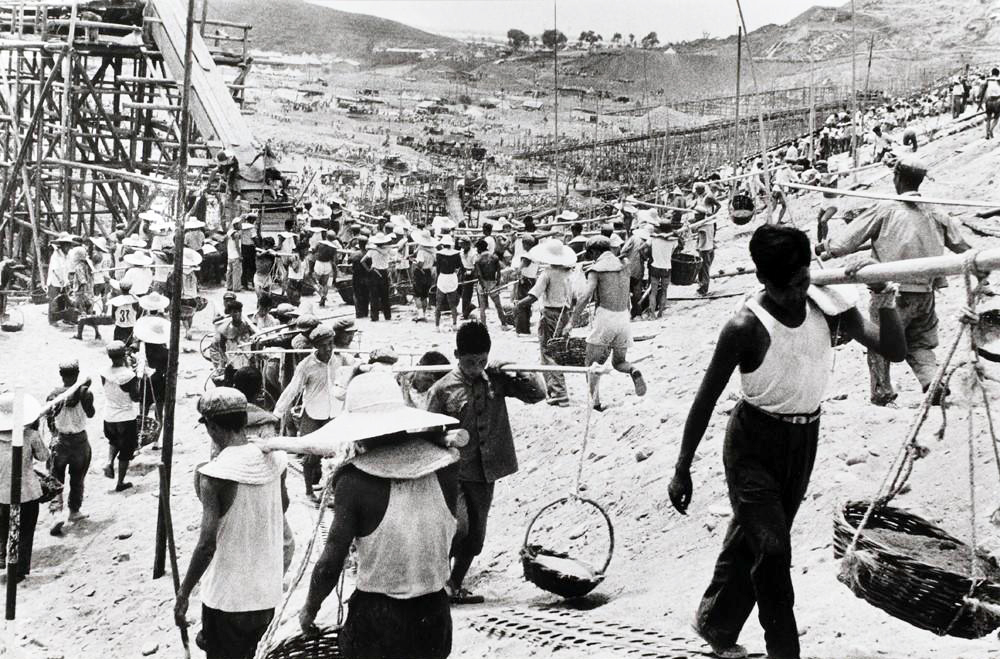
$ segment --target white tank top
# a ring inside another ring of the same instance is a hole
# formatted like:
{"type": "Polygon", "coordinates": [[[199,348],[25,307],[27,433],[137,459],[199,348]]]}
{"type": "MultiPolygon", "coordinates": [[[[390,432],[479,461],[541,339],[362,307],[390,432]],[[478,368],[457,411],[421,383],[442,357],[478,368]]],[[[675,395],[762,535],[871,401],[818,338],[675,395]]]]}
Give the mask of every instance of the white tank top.
{"type": "Polygon", "coordinates": [[[257,611],[276,607],[282,599],[284,520],[281,497],[280,472],[283,467],[283,461],[270,481],[258,484],[236,483],[236,495],[232,505],[220,521],[217,533],[217,549],[202,580],[201,600],[208,607],[227,612],[257,611]]]}
{"type": "Polygon", "coordinates": [[[778,321],[762,307],[756,299],[750,298],[744,304],[758,319],[768,332],[771,342],[762,362],[752,373],[741,373],[743,395],[747,402],[765,411],[778,414],[809,414],[818,410],[825,391],[832,356],[831,335],[825,316],[810,300],[807,304],[806,318],[798,328],[789,328],[778,321]]]}
{"type": "Polygon", "coordinates": [[[121,385],[126,384],[136,377],[134,372],[128,367],[113,367],[108,368],[101,374],[104,379],[105,409],[105,422],[122,422],[134,420],[138,415],[138,405],[131,400],[130,394],[122,389],[121,385]]]}
{"type": "Polygon", "coordinates": [[[1000,97],[1000,81],[995,78],[989,78],[986,83],[985,92],[985,98],[995,98],[1000,97]]]}
{"type": "Polygon", "coordinates": [[[449,551],[456,528],[456,520],[447,506],[435,473],[412,480],[392,480],[388,504],[384,516],[377,529],[367,536],[357,539],[358,561],[357,589],[365,592],[382,594],[398,599],[410,599],[439,591],[444,587],[450,573],[449,551]]]}

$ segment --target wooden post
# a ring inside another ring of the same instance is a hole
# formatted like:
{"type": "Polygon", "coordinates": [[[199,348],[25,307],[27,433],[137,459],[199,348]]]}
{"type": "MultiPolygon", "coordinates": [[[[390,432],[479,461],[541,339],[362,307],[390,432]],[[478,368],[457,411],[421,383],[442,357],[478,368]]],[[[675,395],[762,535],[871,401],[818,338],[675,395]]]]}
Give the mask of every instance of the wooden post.
{"type": "MultiPolygon", "coordinates": [[[[71,7],[67,40],[67,48],[62,61],[62,80],[63,84],[61,106],[62,148],[63,157],[70,161],[74,160],[73,149],[75,142],[71,133],[72,125],[72,79],[75,72],[73,62],[75,56],[73,48],[78,10],[78,3],[74,2],[71,7]]],[[[72,167],[63,167],[62,221],[65,228],[71,231],[72,182],[72,167]]],[[[42,162],[41,156],[36,163],[36,168],[41,168],[42,162]]],[[[77,230],[82,234],[82,223],[78,221],[77,230]]],[[[41,191],[36,189],[36,193],[40,195],[41,191]]]]}
{"type": "Polygon", "coordinates": [[[740,110],[741,75],[742,65],[742,24],[738,28],[737,53],[736,82],[735,109],[733,148],[733,174],[736,175],[739,162],[739,144],[740,110]]]}
{"type": "MultiPolygon", "coordinates": [[[[184,69],[181,104],[178,168],[178,189],[174,211],[175,219],[174,252],[176,256],[173,269],[173,289],[171,297],[175,301],[181,299],[183,287],[184,219],[187,206],[186,192],[189,135],[191,131],[190,99],[195,0],[188,0],[185,38],[184,69]]],[[[161,473],[161,497],[169,497],[173,446],[180,333],[180,304],[172,304],[170,310],[170,335],[163,417],[163,439],[161,457],[164,467],[161,473]]],[[[169,501],[161,501],[158,513],[153,572],[154,579],[164,576],[166,555],[166,520],[164,511],[169,509],[169,501]]]]}
{"type": "MultiPolygon", "coordinates": [[[[852,133],[851,138],[851,148],[853,167],[858,167],[858,145],[857,132],[858,106],[856,73],[856,30],[855,7],[855,0],[851,0],[851,57],[852,75],[851,84],[852,106],[852,115],[850,124],[852,133]]],[[[857,179],[856,174],[852,176],[852,181],[856,183],[857,179]]]]}
{"type": "MultiPolygon", "coordinates": [[[[746,34],[746,45],[749,65],[753,81],[755,95],[759,93],[759,88],[754,67],[749,34],[743,14],[741,1],[737,0],[737,5],[743,30],[746,34]]],[[[760,156],[762,160],[766,159],[767,149],[763,118],[763,103],[759,99],[757,104],[758,112],[758,117],[759,131],[758,138],[760,150],[760,156]]],[[[768,214],[766,222],[771,223],[774,209],[773,203],[773,198],[771,194],[766,194],[766,205],[768,214]]],[[[764,177],[765,189],[770,191],[771,187],[771,181],[766,162],[764,162],[764,177]]]]}
{"type": "Polygon", "coordinates": [[[19,545],[22,461],[23,461],[23,412],[24,390],[19,387],[14,390],[12,435],[11,446],[11,470],[9,524],[8,538],[1,539],[7,542],[7,563],[5,613],[5,620],[10,621],[15,620],[17,590],[19,566],[22,559],[19,555],[19,545]]]}
{"type": "Polygon", "coordinates": [[[559,167],[558,160],[559,138],[558,122],[559,120],[559,94],[558,71],[558,45],[557,0],[553,0],[553,29],[555,33],[554,37],[553,52],[554,90],[554,135],[553,152],[554,181],[556,194],[555,203],[557,213],[561,212],[561,205],[559,185],[559,167]]]}

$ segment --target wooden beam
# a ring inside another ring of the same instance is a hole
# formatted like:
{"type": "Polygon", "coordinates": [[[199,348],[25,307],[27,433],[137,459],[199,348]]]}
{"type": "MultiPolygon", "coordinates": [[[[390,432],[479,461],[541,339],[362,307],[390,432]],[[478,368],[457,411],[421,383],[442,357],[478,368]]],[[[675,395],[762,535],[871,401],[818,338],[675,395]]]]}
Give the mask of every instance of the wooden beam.
{"type": "Polygon", "coordinates": [[[986,273],[1000,269],[1000,248],[977,251],[972,257],[970,253],[896,261],[871,265],[863,267],[853,276],[847,276],[844,268],[830,268],[811,271],[812,283],[816,285],[847,284],[855,283],[864,284],[874,284],[890,282],[920,282],[939,277],[959,275],[964,272],[967,257],[971,256],[974,273],[986,273]]]}

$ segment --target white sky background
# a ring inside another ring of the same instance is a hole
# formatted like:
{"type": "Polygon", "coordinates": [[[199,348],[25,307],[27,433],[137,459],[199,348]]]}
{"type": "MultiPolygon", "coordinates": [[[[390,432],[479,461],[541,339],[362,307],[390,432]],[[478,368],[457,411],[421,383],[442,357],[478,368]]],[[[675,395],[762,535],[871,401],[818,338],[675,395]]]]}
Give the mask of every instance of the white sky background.
{"type": "MultiPolygon", "coordinates": [[[[736,32],[739,21],[736,0],[558,0],[558,27],[573,41],[583,30],[593,29],[609,41],[614,32],[621,32],[626,40],[629,33],[635,34],[637,40],[655,29],[661,42],[668,42],[697,39],[706,31],[714,37],[725,37],[736,32]]],[[[518,28],[530,34],[539,34],[553,25],[553,0],[309,0],[340,10],[383,17],[435,33],[456,36],[487,35],[505,35],[509,28],[518,28]]],[[[750,30],[772,23],[784,23],[814,5],[841,6],[848,0],[743,0],[744,15],[750,30]]]]}

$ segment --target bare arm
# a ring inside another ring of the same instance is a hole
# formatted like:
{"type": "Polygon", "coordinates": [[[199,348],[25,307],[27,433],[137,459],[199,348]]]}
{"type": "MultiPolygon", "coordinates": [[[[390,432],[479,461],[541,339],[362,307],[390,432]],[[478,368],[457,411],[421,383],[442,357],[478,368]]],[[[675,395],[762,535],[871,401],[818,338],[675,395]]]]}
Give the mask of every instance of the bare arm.
{"type": "Polygon", "coordinates": [[[213,559],[216,549],[218,527],[222,517],[235,497],[235,483],[201,475],[199,490],[203,511],[200,534],[195,549],[193,550],[188,570],[177,594],[175,609],[175,618],[178,626],[186,626],[186,615],[190,594],[205,572],[213,559]]]}
{"type": "Polygon", "coordinates": [[[578,324],[579,319],[596,292],[597,288],[597,276],[588,274],[587,279],[587,288],[578,300],[573,310],[570,320],[566,325],[563,331],[563,335],[568,335],[571,329],[578,324]]]}
{"type": "Polygon", "coordinates": [[[728,321],[721,333],[712,358],[688,414],[683,433],[681,446],[676,463],[674,476],[669,486],[670,500],[679,513],[685,514],[692,495],[690,468],[718,400],[743,357],[751,330],[747,321],[739,316],[728,321]]]}
{"type": "Polygon", "coordinates": [[[304,630],[311,626],[324,601],[335,588],[341,573],[352,542],[358,534],[359,524],[359,507],[356,500],[357,478],[352,472],[348,471],[341,475],[334,492],[334,507],[333,520],[324,550],[314,569],[306,601],[300,616],[300,623],[304,630]]]}
{"type": "Polygon", "coordinates": [[[881,355],[892,362],[900,362],[905,359],[907,348],[904,328],[895,307],[882,307],[879,311],[879,322],[877,326],[865,318],[857,308],[853,308],[838,316],[836,320],[840,323],[840,331],[867,348],[881,355]]]}

